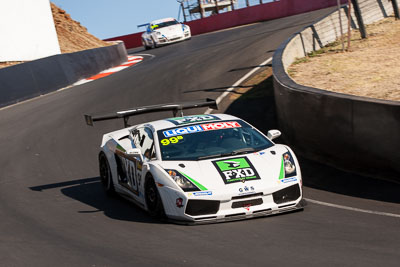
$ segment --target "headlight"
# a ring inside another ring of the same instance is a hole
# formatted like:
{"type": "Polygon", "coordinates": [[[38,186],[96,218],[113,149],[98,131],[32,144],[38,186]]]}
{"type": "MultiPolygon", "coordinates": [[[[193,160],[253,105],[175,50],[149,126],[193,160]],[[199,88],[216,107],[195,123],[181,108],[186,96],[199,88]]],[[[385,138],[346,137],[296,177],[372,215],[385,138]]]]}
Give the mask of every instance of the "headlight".
{"type": "Polygon", "coordinates": [[[197,187],[188,179],[183,175],[177,171],[175,170],[169,169],[164,170],[169,174],[172,179],[186,192],[195,191],[199,191],[201,190],[197,187]]]}
{"type": "Polygon", "coordinates": [[[156,32],[157,37],[158,36],[161,36],[162,35],[161,32],[156,32]]]}
{"type": "Polygon", "coordinates": [[[296,167],[294,163],[294,161],[290,153],[288,152],[283,155],[283,161],[285,174],[285,178],[293,176],[297,175],[296,174],[296,167]]]}

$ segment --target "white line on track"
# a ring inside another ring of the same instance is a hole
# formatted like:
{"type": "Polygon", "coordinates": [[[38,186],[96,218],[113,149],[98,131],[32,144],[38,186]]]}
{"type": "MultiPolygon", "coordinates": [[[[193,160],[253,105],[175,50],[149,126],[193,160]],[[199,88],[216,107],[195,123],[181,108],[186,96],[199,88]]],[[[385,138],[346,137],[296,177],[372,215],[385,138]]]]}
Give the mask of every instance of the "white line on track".
{"type": "MultiPolygon", "coordinates": [[[[257,67],[253,69],[245,75],[229,88],[222,94],[216,99],[217,104],[218,104],[231,92],[237,87],[245,80],[255,73],[256,72],[261,68],[272,61],[272,57],[270,58],[269,58],[263,62],[257,67]]],[[[206,114],[210,114],[212,111],[212,109],[208,108],[205,113],[206,114]]]]}
{"type": "MultiPolygon", "coordinates": [[[[326,206],[336,208],[352,211],[384,216],[387,216],[391,217],[400,218],[400,214],[396,214],[376,211],[368,210],[361,209],[357,208],[334,204],[320,201],[306,198],[304,199],[309,202],[314,204],[326,206]]],[[[272,61],[272,58],[273,57],[269,58],[263,62],[257,67],[253,69],[245,75],[234,84],[216,99],[217,104],[218,104],[231,92],[245,80],[248,78],[261,68],[272,61]]],[[[210,114],[212,111],[212,109],[208,108],[205,112],[204,114],[210,114]]]]}
{"type": "Polygon", "coordinates": [[[383,212],[368,210],[351,207],[340,205],[324,202],[306,198],[304,199],[309,202],[314,204],[326,206],[341,209],[365,213],[377,215],[393,217],[398,218],[400,218],[400,214],[396,214],[383,212]]]}

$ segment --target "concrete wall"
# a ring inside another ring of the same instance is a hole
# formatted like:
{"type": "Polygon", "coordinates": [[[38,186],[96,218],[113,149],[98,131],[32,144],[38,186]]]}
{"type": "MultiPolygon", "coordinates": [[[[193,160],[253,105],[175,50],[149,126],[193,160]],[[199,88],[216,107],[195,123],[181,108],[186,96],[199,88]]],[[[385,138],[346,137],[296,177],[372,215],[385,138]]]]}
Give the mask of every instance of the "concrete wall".
{"type": "Polygon", "coordinates": [[[77,81],[91,76],[111,67],[119,65],[127,60],[127,55],[126,50],[122,42],[121,43],[111,46],[87,50],[74,53],[70,53],[52,56],[9,67],[0,69],[0,107],[5,106],[54,91],[72,84],[77,81]]]}
{"type": "Polygon", "coordinates": [[[0,0],[0,62],[7,61],[27,61],[58,54],[60,54],[60,49],[55,28],[49,0],[0,0]]]}
{"type": "MultiPolygon", "coordinates": [[[[280,46],[274,55],[273,65],[275,98],[276,102],[279,125],[284,134],[285,141],[292,145],[296,152],[308,158],[329,164],[336,167],[385,179],[400,181],[400,102],[379,100],[336,93],[300,85],[295,83],[288,75],[286,69],[297,57],[303,57],[309,52],[337,39],[340,31],[339,26],[338,13],[334,12],[320,21],[296,34],[280,46]]],[[[359,0],[363,17],[370,23],[393,13],[392,4],[387,0],[359,0]]],[[[347,17],[343,15],[343,21],[347,26],[347,17]]]]}
{"type": "MultiPolygon", "coordinates": [[[[280,1],[263,4],[240,9],[212,16],[202,19],[191,21],[185,24],[190,25],[192,35],[195,35],[220,30],[247,24],[290,16],[303,13],[325,8],[333,6],[337,4],[337,0],[280,0],[280,1]]],[[[123,40],[128,49],[141,46],[141,32],[133,34],[110,38],[105,40],[123,40]]],[[[342,4],[348,1],[346,0],[341,0],[342,4]]]]}

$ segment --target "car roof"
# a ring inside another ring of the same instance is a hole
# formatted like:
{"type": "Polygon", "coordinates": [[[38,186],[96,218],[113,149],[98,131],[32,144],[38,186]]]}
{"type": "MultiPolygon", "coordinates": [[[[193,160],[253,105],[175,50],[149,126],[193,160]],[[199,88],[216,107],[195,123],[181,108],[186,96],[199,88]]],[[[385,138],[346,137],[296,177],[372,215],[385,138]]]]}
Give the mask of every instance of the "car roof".
{"type": "Polygon", "coordinates": [[[170,21],[175,21],[176,19],[171,17],[170,18],[166,18],[155,20],[150,22],[150,24],[157,24],[170,21]]]}
{"type": "Polygon", "coordinates": [[[177,128],[195,124],[208,123],[229,120],[236,120],[240,119],[232,115],[224,114],[199,114],[197,115],[190,115],[182,117],[174,117],[150,122],[142,124],[136,126],[151,125],[156,131],[160,130],[177,127],[177,128]]]}

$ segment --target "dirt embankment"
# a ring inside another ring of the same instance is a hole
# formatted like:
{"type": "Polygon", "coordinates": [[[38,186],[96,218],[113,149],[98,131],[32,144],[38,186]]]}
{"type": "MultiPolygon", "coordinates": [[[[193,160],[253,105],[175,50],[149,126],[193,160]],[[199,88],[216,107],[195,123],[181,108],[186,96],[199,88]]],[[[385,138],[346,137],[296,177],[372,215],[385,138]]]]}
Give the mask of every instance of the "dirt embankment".
{"type": "Polygon", "coordinates": [[[361,96],[380,99],[400,101],[400,21],[393,18],[388,18],[371,25],[367,27],[368,39],[361,39],[357,30],[352,32],[351,50],[348,52],[341,52],[341,44],[337,42],[318,51],[312,53],[306,58],[299,59],[288,69],[288,73],[296,83],[303,85],[346,94],[361,96]]]}
{"type": "MultiPolygon", "coordinates": [[[[110,45],[110,43],[103,41],[92,35],[88,33],[87,29],[78,22],[72,19],[68,13],[64,10],[51,3],[51,8],[53,16],[55,26],[61,51],[61,53],[68,53],[75,52],[83,50],[106,46],[110,45]]],[[[16,61],[12,62],[0,62],[0,68],[22,63],[24,63],[20,61],[16,61]]]]}
{"type": "Polygon", "coordinates": [[[68,13],[51,2],[51,6],[54,22],[56,29],[60,46],[61,52],[64,53],[76,52],[78,51],[100,47],[109,45],[109,43],[103,41],[92,35],[88,33],[87,29],[78,22],[72,19],[68,13]]]}

